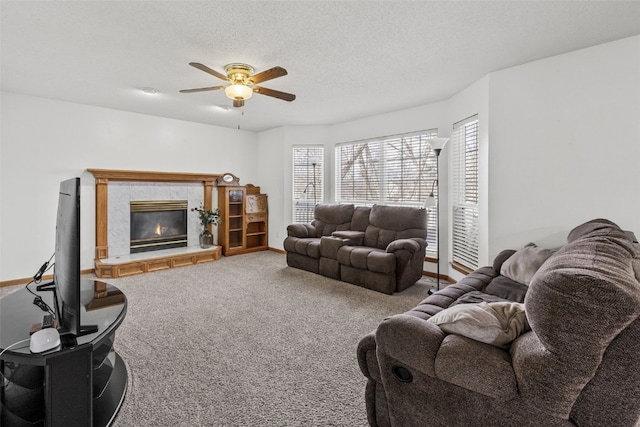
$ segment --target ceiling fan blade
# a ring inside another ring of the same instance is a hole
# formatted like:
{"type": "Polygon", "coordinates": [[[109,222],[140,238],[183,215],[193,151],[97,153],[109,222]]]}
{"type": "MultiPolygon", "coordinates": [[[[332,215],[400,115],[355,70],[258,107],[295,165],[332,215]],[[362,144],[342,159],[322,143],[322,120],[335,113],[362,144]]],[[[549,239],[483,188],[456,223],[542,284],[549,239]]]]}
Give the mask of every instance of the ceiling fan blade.
{"type": "Polygon", "coordinates": [[[181,90],[178,92],[183,93],[190,93],[207,91],[218,90],[225,88],[225,86],[212,86],[214,87],[210,87],[198,88],[181,90]]]}
{"type": "Polygon", "coordinates": [[[284,100],[290,102],[296,99],[296,95],[292,94],[257,86],[253,86],[253,92],[255,93],[273,97],[284,100]]]}
{"type": "Polygon", "coordinates": [[[201,70],[218,78],[225,81],[229,81],[228,77],[227,76],[216,71],[200,63],[194,62],[190,62],[189,65],[201,70]]]}
{"type": "Polygon", "coordinates": [[[288,74],[285,68],[279,67],[274,67],[254,75],[249,78],[254,84],[256,84],[273,79],[284,76],[288,74]]]}

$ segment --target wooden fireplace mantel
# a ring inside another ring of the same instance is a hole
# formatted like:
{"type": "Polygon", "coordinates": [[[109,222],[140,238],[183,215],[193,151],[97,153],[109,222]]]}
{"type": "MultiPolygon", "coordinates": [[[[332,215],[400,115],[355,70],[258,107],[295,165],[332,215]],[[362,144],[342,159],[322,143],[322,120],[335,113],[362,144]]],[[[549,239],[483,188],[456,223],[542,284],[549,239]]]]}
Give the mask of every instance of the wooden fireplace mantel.
{"type": "Polygon", "coordinates": [[[95,215],[96,221],[96,250],[95,255],[97,268],[101,260],[109,257],[108,248],[108,185],[110,181],[131,182],[175,182],[179,183],[190,182],[201,182],[203,185],[203,204],[205,209],[212,209],[212,194],[216,179],[222,174],[184,173],[174,172],[140,171],[124,170],[94,169],[87,169],[95,178],[95,183],[96,211],[95,215]]]}
{"type": "Polygon", "coordinates": [[[97,179],[104,179],[114,181],[134,181],[157,182],[214,182],[221,174],[184,173],[176,172],[139,171],[123,170],[92,169],[86,169],[97,179]]]}

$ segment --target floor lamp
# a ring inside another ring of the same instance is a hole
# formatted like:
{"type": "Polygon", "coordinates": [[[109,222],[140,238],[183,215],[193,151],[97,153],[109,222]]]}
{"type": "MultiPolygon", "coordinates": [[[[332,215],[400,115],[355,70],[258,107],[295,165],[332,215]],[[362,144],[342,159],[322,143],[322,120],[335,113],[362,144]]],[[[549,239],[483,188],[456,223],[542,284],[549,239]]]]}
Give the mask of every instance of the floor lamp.
{"type": "Polygon", "coordinates": [[[436,232],[436,263],[437,269],[436,273],[437,289],[429,289],[429,295],[440,290],[440,245],[439,241],[440,234],[439,225],[440,221],[439,202],[440,191],[439,188],[439,155],[446,144],[449,140],[449,138],[435,138],[429,140],[431,146],[436,156],[436,180],[433,182],[430,194],[425,202],[425,208],[431,208],[436,207],[436,219],[437,223],[436,232]],[[435,184],[437,187],[437,197],[435,196],[433,190],[435,184]]]}
{"type": "MultiPolygon", "coordinates": [[[[313,189],[314,210],[317,204],[316,183],[316,167],[317,163],[314,161],[312,161],[313,173],[313,182],[307,184],[302,193],[300,199],[305,201],[305,203],[308,199],[307,191],[310,185],[313,189]]],[[[307,215],[308,222],[309,220],[310,222],[312,218],[313,219],[313,213],[309,219],[309,215],[307,215]]],[[[307,213],[309,213],[308,208],[307,206],[307,213]]]]}

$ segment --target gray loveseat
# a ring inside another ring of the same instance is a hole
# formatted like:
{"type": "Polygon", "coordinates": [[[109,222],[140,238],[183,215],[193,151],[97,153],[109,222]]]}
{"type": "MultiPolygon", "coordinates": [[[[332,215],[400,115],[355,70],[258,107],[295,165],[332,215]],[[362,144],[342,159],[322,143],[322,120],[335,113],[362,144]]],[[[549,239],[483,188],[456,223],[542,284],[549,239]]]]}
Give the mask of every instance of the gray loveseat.
{"type": "Polygon", "coordinates": [[[505,251],[498,255],[492,266],[480,268],[456,284],[447,287],[426,299],[411,311],[390,317],[381,323],[377,330],[363,338],[358,347],[358,359],[361,370],[368,380],[365,393],[369,424],[373,426],[636,426],[640,423],[640,247],[634,238],[609,221],[600,219],[581,224],[569,233],[567,244],[548,258],[532,277],[528,286],[515,282],[501,274],[505,263],[519,252],[505,251]],[[464,332],[447,334],[434,319],[459,309],[478,308],[484,304],[520,306],[509,301],[523,302],[526,324],[508,344],[500,346],[470,338],[464,332]]]}
{"type": "Polygon", "coordinates": [[[287,262],[289,266],[302,269],[385,293],[390,294],[401,291],[415,284],[422,276],[426,245],[427,223],[427,213],[425,209],[406,207],[379,205],[368,207],[356,207],[351,204],[320,204],[315,207],[313,221],[309,224],[292,224],[287,227],[287,236],[284,241],[284,248],[287,254],[287,262]]]}

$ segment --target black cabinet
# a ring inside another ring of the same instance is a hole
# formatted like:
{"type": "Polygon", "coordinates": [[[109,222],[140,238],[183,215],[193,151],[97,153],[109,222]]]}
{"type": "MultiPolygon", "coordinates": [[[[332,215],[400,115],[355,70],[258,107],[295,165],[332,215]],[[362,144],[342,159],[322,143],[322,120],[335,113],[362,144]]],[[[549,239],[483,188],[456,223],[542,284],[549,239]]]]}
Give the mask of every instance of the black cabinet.
{"type": "MultiPolygon", "coordinates": [[[[125,295],[113,286],[100,281],[82,280],[82,323],[98,325],[98,332],[77,338],[63,339],[62,347],[34,355],[29,349],[29,341],[8,349],[0,358],[0,426],[107,426],[111,424],[125,396],[127,383],[127,373],[124,363],[113,347],[116,331],[125,317],[127,305],[125,295]]],[[[41,321],[43,312],[32,303],[35,297],[24,288],[0,299],[0,351],[19,341],[27,339],[32,325],[41,321]]],[[[40,296],[53,307],[52,292],[39,292],[40,296]]]]}

